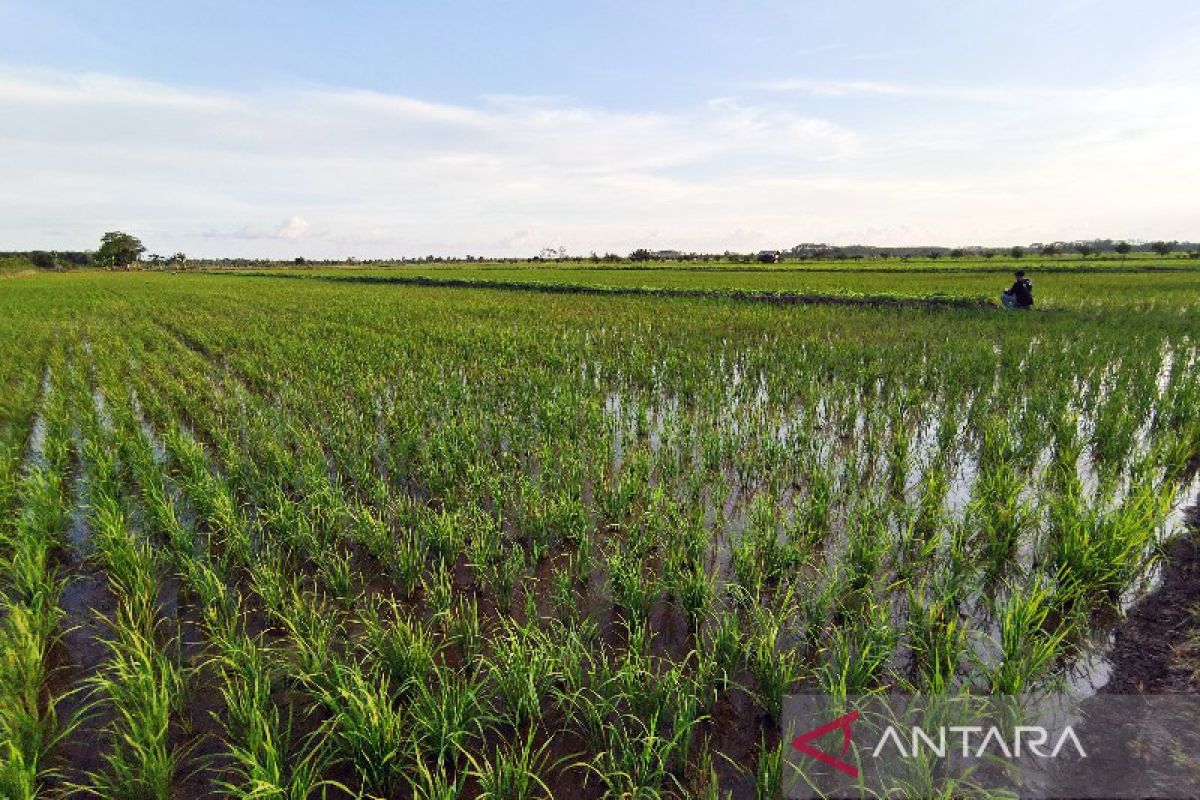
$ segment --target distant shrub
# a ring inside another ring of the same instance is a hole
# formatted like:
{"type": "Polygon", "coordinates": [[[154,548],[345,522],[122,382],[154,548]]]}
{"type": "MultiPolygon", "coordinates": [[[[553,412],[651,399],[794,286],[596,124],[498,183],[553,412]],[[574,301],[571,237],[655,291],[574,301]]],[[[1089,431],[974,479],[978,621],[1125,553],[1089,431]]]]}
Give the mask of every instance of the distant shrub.
{"type": "Polygon", "coordinates": [[[44,251],[35,251],[30,254],[29,259],[33,266],[40,269],[49,270],[57,268],[57,262],[52,254],[44,251]]]}

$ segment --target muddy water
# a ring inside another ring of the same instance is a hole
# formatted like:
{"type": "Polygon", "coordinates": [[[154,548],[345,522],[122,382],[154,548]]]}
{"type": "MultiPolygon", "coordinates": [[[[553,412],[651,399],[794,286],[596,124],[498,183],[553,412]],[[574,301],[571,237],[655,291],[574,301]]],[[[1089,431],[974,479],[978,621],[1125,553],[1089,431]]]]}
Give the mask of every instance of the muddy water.
{"type": "Polygon", "coordinates": [[[47,435],[47,423],[42,409],[48,401],[53,390],[51,370],[48,365],[44,370],[41,382],[37,409],[34,414],[31,426],[26,454],[24,460],[26,473],[46,466],[45,451],[47,435]]]}
{"type": "MultiPolygon", "coordinates": [[[[867,414],[860,408],[847,418],[841,400],[821,396],[813,405],[782,412],[772,401],[764,376],[749,374],[736,361],[730,363],[726,411],[708,423],[735,442],[744,428],[751,437],[758,430],[794,451],[806,434],[821,442],[824,462],[835,464],[834,474],[845,475],[853,465],[864,476],[875,474],[879,444],[890,439],[889,431],[881,439],[869,429],[867,414]],[[838,423],[838,418],[851,420],[849,429],[838,423]]],[[[603,415],[609,430],[613,475],[619,475],[632,448],[645,448],[650,454],[702,469],[694,423],[684,421],[682,438],[663,435],[681,418],[680,399],[659,389],[648,394],[611,389],[603,398],[603,415]],[[662,451],[677,448],[669,457],[662,451]]],[[[967,414],[959,414],[953,442],[958,446],[947,453],[939,448],[940,414],[920,416],[913,431],[904,468],[905,498],[915,503],[924,473],[934,464],[945,464],[949,481],[941,508],[954,526],[968,521],[980,473],[979,457],[966,437],[967,414]]],[[[1086,504],[1100,510],[1115,510],[1126,501],[1133,486],[1129,469],[1111,470],[1107,479],[1087,446],[1096,437],[1096,415],[1113,388],[1117,365],[1113,365],[1077,387],[1076,434],[1086,447],[1074,467],[1086,504]]],[[[680,493],[679,502],[703,502],[705,527],[712,531],[710,563],[716,576],[729,575],[731,547],[747,524],[749,506],[767,484],[757,480],[746,482],[730,468],[722,468],[717,476],[701,476],[702,491],[691,499],[680,493]]],[[[1053,463],[1054,447],[1052,442],[1039,448],[1024,476],[1020,500],[1035,517],[1031,531],[1018,542],[1015,565],[1024,573],[1035,566],[1050,509],[1041,499],[1053,463]]],[[[1065,665],[1064,680],[1077,691],[1094,692],[1105,684],[1111,669],[1108,656],[1118,615],[1097,627],[1080,646],[1080,654],[1065,665]]],[[[985,664],[995,664],[998,627],[992,613],[993,603],[980,597],[967,604],[967,619],[976,636],[976,656],[985,664]]],[[[858,490],[839,480],[823,560],[831,575],[845,556],[846,531],[839,521],[838,506],[858,490]]],[[[1196,359],[1195,349],[1164,347],[1154,382],[1160,399],[1170,390],[1172,372],[1196,359]]],[[[1200,490],[1200,477],[1194,477],[1177,491],[1176,501],[1159,528],[1164,538],[1180,530],[1184,511],[1200,490]]],[[[1120,600],[1121,613],[1159,586],[1160,570],[1156,565],[1132,582],[1120,600]]],[[[1153,415],[1148,412],[1140,421],[1128,459],[1132,462],[1150,452],[1153,415]]],[[[786,521],[805,500],[805,487],[795,482],[776,496],[786,521]]],[[[904,626],[904,603],[897,603],[896,624],[904,626]]]]}
{"type": "MultiPolygon", "coordinates": [[[[52,694],[66,693],[55,708],[60,720],[68,720],[88,709],[92,698],[87,689],[87,680],[101,671],[111,654],[106,643],[109,630],[103,619],[115,619],[116,606],[105,578],[95,565],[92,531],[88,518],[88,484],[86,471],[81,466],[75,471],[72,483],[72,512],[64,558],[70,574],[60,597],[60,606],[64,613],[62,640],[54,655],[57,667],[52,676],[49,687],[52,694]]],[[[65,765],[63,777],[66,781],[78,781],[103,766],[103,748],[96,746],[103,728],[112,718],[110,711],[102,706],[90,710],[78,728],[62,740],[53,754],[65,765]]],[[[80,437],[77,430],[73,435],[77,452],[81,446],[80,437]]]]}

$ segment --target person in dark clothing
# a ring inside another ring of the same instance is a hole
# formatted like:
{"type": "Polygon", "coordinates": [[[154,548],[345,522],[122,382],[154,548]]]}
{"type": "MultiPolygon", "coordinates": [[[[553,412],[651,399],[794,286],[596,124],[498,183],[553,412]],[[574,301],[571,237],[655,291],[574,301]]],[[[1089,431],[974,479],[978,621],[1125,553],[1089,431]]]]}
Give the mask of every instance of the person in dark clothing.
{"type": "Polygon", "coordinates": [[[1030,309],[1034,306],[1032,281],[1025,277],[1024,271],[1015,271],[1015,283],[1001,295],[1001,301],[1005,308],[1012,309],[1030,309]]]}

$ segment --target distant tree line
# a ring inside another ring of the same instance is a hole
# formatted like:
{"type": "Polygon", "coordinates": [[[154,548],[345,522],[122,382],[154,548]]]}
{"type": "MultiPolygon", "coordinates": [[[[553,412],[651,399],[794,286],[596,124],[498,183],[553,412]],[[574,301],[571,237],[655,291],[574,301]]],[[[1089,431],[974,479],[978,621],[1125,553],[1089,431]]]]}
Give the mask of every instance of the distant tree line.
{"type": "Polygon", "coordinates": [[[1017,259],[1030,255],[1046,257],[1077,256],[1085,259],[1116,254],[1123,259],[1132,253],[1153,253],[1163,258],[1175,253],[1200,260],[1200,243],[1174,241],[1082,240],[1067,242],[1042,242],[1006,247],[950,247],[930,246],[888,247],[803,243],[784,249],[772,249],[749,252],[726,251],[719,253],[687,252],[670,249],[637,248],[625,256],[609,252],[602,254],[593,251],[586,255],[570,254],[565,247],[546,247],[532,257],[487,258],[479,255],[437,256],[379,259],[314,259],[298,256],[291,259],[235,258],[190,259],[181,251],[167,256],[152,253],[143,257],[146,248],[136,236],[120,231],[105,233],[96,251],[18,251],[0,252],[0,259],[23,259],[37,269],[54,270],[99,267],[111,269],[141,268],[179,270],[191,268],[214,269],[235,269],[289,263],[295,266],[352,264],[375,265],[451,264],[480,262],[499,263],[526,263],[555,262],[607,264],[657,262],[725,261],[731,263],[774,263],[782,261],[892,259],[990,259],[998,256],[1017,259]]]}

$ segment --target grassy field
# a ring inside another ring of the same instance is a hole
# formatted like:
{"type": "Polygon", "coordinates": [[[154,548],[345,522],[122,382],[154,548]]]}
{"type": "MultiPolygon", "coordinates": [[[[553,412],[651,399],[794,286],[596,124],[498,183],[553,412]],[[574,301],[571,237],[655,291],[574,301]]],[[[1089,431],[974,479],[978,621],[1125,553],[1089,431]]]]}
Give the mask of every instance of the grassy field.
{"type": "Polygon", "coordinates": [[[956,301],[963,305],[998,305],[998,295],[1012,283],[1012,271],[1025,269],[1033,279],[1039,308],[1109,310],[1114,306],[1135,307],[1148,312],[1192,308],[1200,297],[1200,262],[1176,258],[1121,261],[984,260],[976,261],[890,261],[866,267],[856,262],[822,262],[800,265],[743,265],[697,264],[685,266],[660,264],[600,266],[567,264],[450,266],[433,264],[367,268],[347,267],[263,271],[271,275],[336,277],[345,280],[412,282],[422,279],[435,282],[510,285],[526,289],[544,285],[548,288],[595,287],[616,291],[653,290],[664,292],[697,292],[891,300],[956,301]]]}
{"type": "Polygon", "coordinates": [[[0,797],[32,798],[80,788],[84,796],[151,797],[778,797],[781,767],[780,701],[789,692],[1027,692],[1087,681],[1095,644],[1153,580],[1155,565],[1197,492],[1193,471],[1200,448],[1200,384],[1195,315],[1200,272],[1130,269],[1033,273],[1042,314],[938,306],[921,298],[999,294],[1011,265],[947,272],[480,269],[437,273],[460,281],[553,282],[555,291],[388,283],[432,273],[433,267],[222,275],[103,273],[12,277],[0,292],[0,797]],[[909,298],[895,306],[761,303],[741,297],[578,293],[581,285],[909,298]]]}

